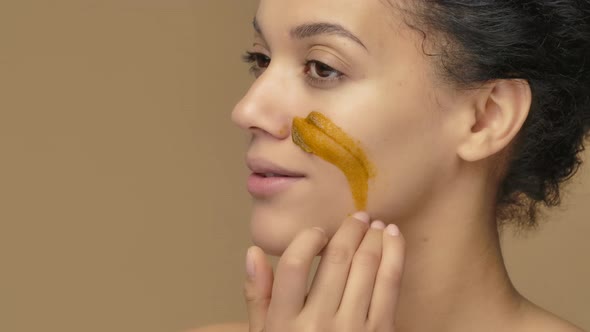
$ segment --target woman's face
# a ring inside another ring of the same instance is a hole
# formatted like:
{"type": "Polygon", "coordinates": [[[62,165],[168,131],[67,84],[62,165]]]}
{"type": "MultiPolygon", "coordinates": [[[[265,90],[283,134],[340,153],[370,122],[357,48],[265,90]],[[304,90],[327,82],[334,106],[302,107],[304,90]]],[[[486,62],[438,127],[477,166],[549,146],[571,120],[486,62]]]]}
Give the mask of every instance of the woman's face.
{"type": "Polygon", "coordinates": [[[461,99],[436,79],[431,60],[422,52],[422,36],[404,24],[402,15],[381,0],[261,0],[255,19],[255,35],[252,47],[248,50],[253,56],[256,79],[245,96],[235,107],[231,118],[253,136],[247,154],[248,165],[254,173],[275,173],[278,177],[252,176],[249,180],[249,189],[254,199],[251,227],[254,242],[271,254],[280,255],[300,229],[318,225],[333,235],[345,216],[355,211],[355,205],[346,177],[339,168],[314,155],[305,152],[293,143],[291,136],[293,117],[305,117],[312,111],[321,112],[360,144],[376,171],[369,183],[367,210],[373,218],[402,225],[413,217],[443,189],[457,161],[455,150],[457,139],[453,129],[454,108],[461,99]]]}

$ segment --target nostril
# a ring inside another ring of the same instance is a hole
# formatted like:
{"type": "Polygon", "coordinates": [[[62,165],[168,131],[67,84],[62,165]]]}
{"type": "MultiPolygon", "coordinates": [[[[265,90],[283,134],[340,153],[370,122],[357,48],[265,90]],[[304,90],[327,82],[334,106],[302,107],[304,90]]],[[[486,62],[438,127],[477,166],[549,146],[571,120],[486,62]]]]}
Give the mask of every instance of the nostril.
{"type": "Polygon", "coordinates": [[[271,137],[274,139],[282,140],[288,137],[288,135],[283,136],[279,135],[278,131],[276,130],[269,130],[262,128],[254,126],[248,127],[248,131],[254,136],[252,137],[261,137],[266,136],[271,137]]]}
{"type": "Polygon", "coordinates": [[[277,127],[279,126],[268,126],[264,128],[257,126],[251,126],[246,129],[255,136],[268,136],[274,139],[280,140],[289,139],[291,135],[291,131],[289,126],[277,127]]]}

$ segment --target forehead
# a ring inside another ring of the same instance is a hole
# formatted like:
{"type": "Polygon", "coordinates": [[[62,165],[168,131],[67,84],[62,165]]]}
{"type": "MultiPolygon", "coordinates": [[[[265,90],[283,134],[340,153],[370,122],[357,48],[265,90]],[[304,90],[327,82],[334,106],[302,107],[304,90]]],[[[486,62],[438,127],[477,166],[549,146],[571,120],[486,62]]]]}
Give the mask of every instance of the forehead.
{"type": "Polygon", "coordinates": [[[304,23],[325,22],[339,24],[360,38],[369,49],[381,47],[385,37],[391,37],[393,27],[399,19],[386,0],[261,0],[256,16],[257,20],[265,35],[271,39],[272,37],[283,38],[287,36],[291,28],[304,23]]]}

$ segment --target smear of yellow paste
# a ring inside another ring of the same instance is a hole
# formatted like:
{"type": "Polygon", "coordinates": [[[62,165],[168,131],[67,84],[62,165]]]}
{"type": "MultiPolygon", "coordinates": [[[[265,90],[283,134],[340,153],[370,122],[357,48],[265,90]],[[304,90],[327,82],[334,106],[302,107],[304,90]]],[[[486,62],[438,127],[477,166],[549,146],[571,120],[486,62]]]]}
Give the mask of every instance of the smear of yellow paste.
{"type": "Polygon", "coordinates": [[[361,147],[360,144],[347,135],[343,130],[322,114],[314,111],[309,114],[305,119],[297,117],[293,120],[292,138],[295,144],[307,152],[314,154],[338,167],[345,175],[348,181],[355,203],[357,210],[366,210],[368,191],[368,180],[374,176],[374,171],[372,166],[361,147]]]}

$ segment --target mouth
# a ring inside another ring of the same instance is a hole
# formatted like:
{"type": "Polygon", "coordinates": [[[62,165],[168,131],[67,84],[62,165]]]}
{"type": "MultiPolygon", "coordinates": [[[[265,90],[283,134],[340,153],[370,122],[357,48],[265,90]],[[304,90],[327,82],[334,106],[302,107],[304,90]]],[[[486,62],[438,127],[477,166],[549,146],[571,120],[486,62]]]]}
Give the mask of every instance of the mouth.
{"type": "Polygon", "coordinates": [[[303,176],[292,176],[284,174],[272,173],[260,173],[254,172],[253,175],[254,175],[265,178],[274,178],[279,177],[294,178],[298,178],[303,176]]]}
{"type": "Polygon", "coordinates": [[[267,159],[249,157],[246,161],[247,166],[252,172],[248,178],[247,185],[248,192],[255,198],[269,198],[286,190],[297,182],[307,178],[303,173],[291,170],[274,163],[267,159]]]}

